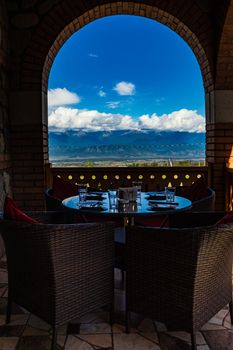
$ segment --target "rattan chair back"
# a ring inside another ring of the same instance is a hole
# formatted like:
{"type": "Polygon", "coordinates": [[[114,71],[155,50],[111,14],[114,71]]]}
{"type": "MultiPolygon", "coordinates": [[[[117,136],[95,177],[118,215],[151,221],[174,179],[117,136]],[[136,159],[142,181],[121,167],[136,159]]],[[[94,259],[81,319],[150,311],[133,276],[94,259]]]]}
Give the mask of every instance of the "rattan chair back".
{"type": "Polygon", "coordinates": [[[126,305],[128,320],[130,311],[145,315],[164,323],[172,330],[185,330],[193,334],[232,299],[232,283],[231,278],[233,251],[233,225],[222,225],[183,229],[162,229],[139,227],[127,227],[126,234],[126,271],[127,275],[126,284],[126,305]]]}
{"type": "MultiPolygon", "coordinates": [[[[5,243],[8,269],[9,292],[8,299],[9,303],[14,302],[51,324],[54,330],[60,325],[105,305],[112,305],[113,299],[114,233],[112,223],[96,224],[31,224],[14,221],[0,220],[0,232],[5,243]]],[[[45,222],[48,215],[44,213],[45,222]]]]}

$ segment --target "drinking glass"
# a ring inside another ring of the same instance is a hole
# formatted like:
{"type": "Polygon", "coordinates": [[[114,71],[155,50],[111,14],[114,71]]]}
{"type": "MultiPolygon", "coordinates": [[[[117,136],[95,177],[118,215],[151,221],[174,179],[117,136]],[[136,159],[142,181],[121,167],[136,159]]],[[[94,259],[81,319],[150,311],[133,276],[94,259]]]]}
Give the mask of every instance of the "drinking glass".
{"type": "Polygon", "coordinates": [[[140,202],[141,198],[142,182],[143,181],[132,181],[132,186],[137,188],[137,198],[140,202]]]}
{"type": "Polygon", "coordinates": [[[109,208],[112,209],[116,209],[117,199],[117,191],[115,190],[109,189],[108,192],[109,204],[109,208]]]}
{"type": "Polygon", "coordinates": [[[175,198],[176,187],[165,187],[165,191],[166,199],[167,202],[174,202],[175,198]]]}
{"type": "Polygon", "coordinates": [[[87,184],[77,184],[79,197],[79,203],[81,204],[85,202],[86,201],[87,189],[87,184]]]}

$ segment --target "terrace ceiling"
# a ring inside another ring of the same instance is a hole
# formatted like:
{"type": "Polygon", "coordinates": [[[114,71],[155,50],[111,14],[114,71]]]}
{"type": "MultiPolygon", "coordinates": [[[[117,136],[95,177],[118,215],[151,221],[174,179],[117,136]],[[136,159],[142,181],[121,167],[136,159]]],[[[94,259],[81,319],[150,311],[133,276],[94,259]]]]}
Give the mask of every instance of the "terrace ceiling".
{"type": "MultiPolygon", "coordinates": [[[[209,0],[162,0],[146,0],[138,2],[130,1],[116,2],[112,0],[107,1],[103,0],[82,1],[66,0],[46,0],[42,1],[34,0],[25,0],[21,2],[21,7],[11,0],[7,3],[11,26],[11,54],[13,58],[14,66],[11,82],[15,89],[37,89],[42,87],[42,75],[44,64],[47,58],[47,66],[44,72],[44,91],[47,90],[47,80],[52,61],[62,45],[74,32],[84,25],[100,17],[116,14],[129,14],[140,15],[158,20],[171,28],[184,38],[193,50],[199,62],[202,72],[206,91],[211,91],[214,87],[215,83],[216,61],[220,62],[216,56],[218,45],[224,22],[226,11],[229,5],[229,0],[218,0],[214,2],[209,0]],[[33,84],[29,84],[29,76],[33,77],[33,84]],[[213,26],[213,15],[218,21],[213,26]]],[[[225,82],[226,77],[217,75],[219,81],[225,82]]],[[[228,86],[232,85],[227,77],[228,86]]],[[[227,18],[232,16],[229,11],[227,18]]],[[[233,85],[233,75],[231,79],[233,85]]]]}

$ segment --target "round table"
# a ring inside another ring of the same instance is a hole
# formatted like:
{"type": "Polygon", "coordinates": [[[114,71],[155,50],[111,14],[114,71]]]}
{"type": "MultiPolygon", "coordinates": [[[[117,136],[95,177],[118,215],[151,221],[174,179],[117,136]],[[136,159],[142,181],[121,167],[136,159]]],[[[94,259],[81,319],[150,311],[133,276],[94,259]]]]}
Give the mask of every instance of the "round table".
{"type": "Polygon", "coordinates": [[[137,200],[137,202],[132,202],[128,204],[120,205],[114,209],[110,209],[109,205],[108,192],[101,192],[103,198],[100,202],[98,200],[90,202],[87,200],[83,206],[83,207],[79,205],[79,196],[75,196],[64,199],[61,204],[68,208],[77,211],[81,214],[88,215],[96,215],[116,217],[126,217],[130,218],[138,216],[145,216],[162,214],[175,213],[179,211],[184,211],[190,209],[192,205],[191,201],[183,197],[175,196],[174,200],[174,204],[166,202],[166,200],[156,199],[149,199],[149,194],[152,192],[141,192],[141,200],[137,200]],[[99,202],[103,210],[95,206],[95,202],[99,202]],[[149,203],[153,203],[153,206],[157,205],[155,211],[149,203]],[[88,202],[91,203],[92,206],[88,207],[88,202]]]}

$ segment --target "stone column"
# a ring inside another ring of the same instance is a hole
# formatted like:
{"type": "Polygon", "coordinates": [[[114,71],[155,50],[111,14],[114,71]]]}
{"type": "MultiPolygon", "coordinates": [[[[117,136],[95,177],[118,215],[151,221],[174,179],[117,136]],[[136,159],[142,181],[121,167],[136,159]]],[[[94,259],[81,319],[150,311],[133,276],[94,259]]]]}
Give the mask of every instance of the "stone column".
{"type": "Polygon", "coordinates": [[[226,210],[226,171],[225,173],[226,163],[233,163],[233,90],[216,90],[206,94],[206,158],[209,170],[209,184],[216,192],[216,210],[226,210]]]}
{"type": "Polygon", "coordinates": [[[11,127],[13,178],[12,184],[14,197],[18,205],[22,208],[30,210],[44,210],[44,190],[46,186],[46,180],[45,167],[48,162],[48,148],[47,113],[47,98],[46,94],[40,91],[15,91],[10,93],[10,113],[11,127]]]}

